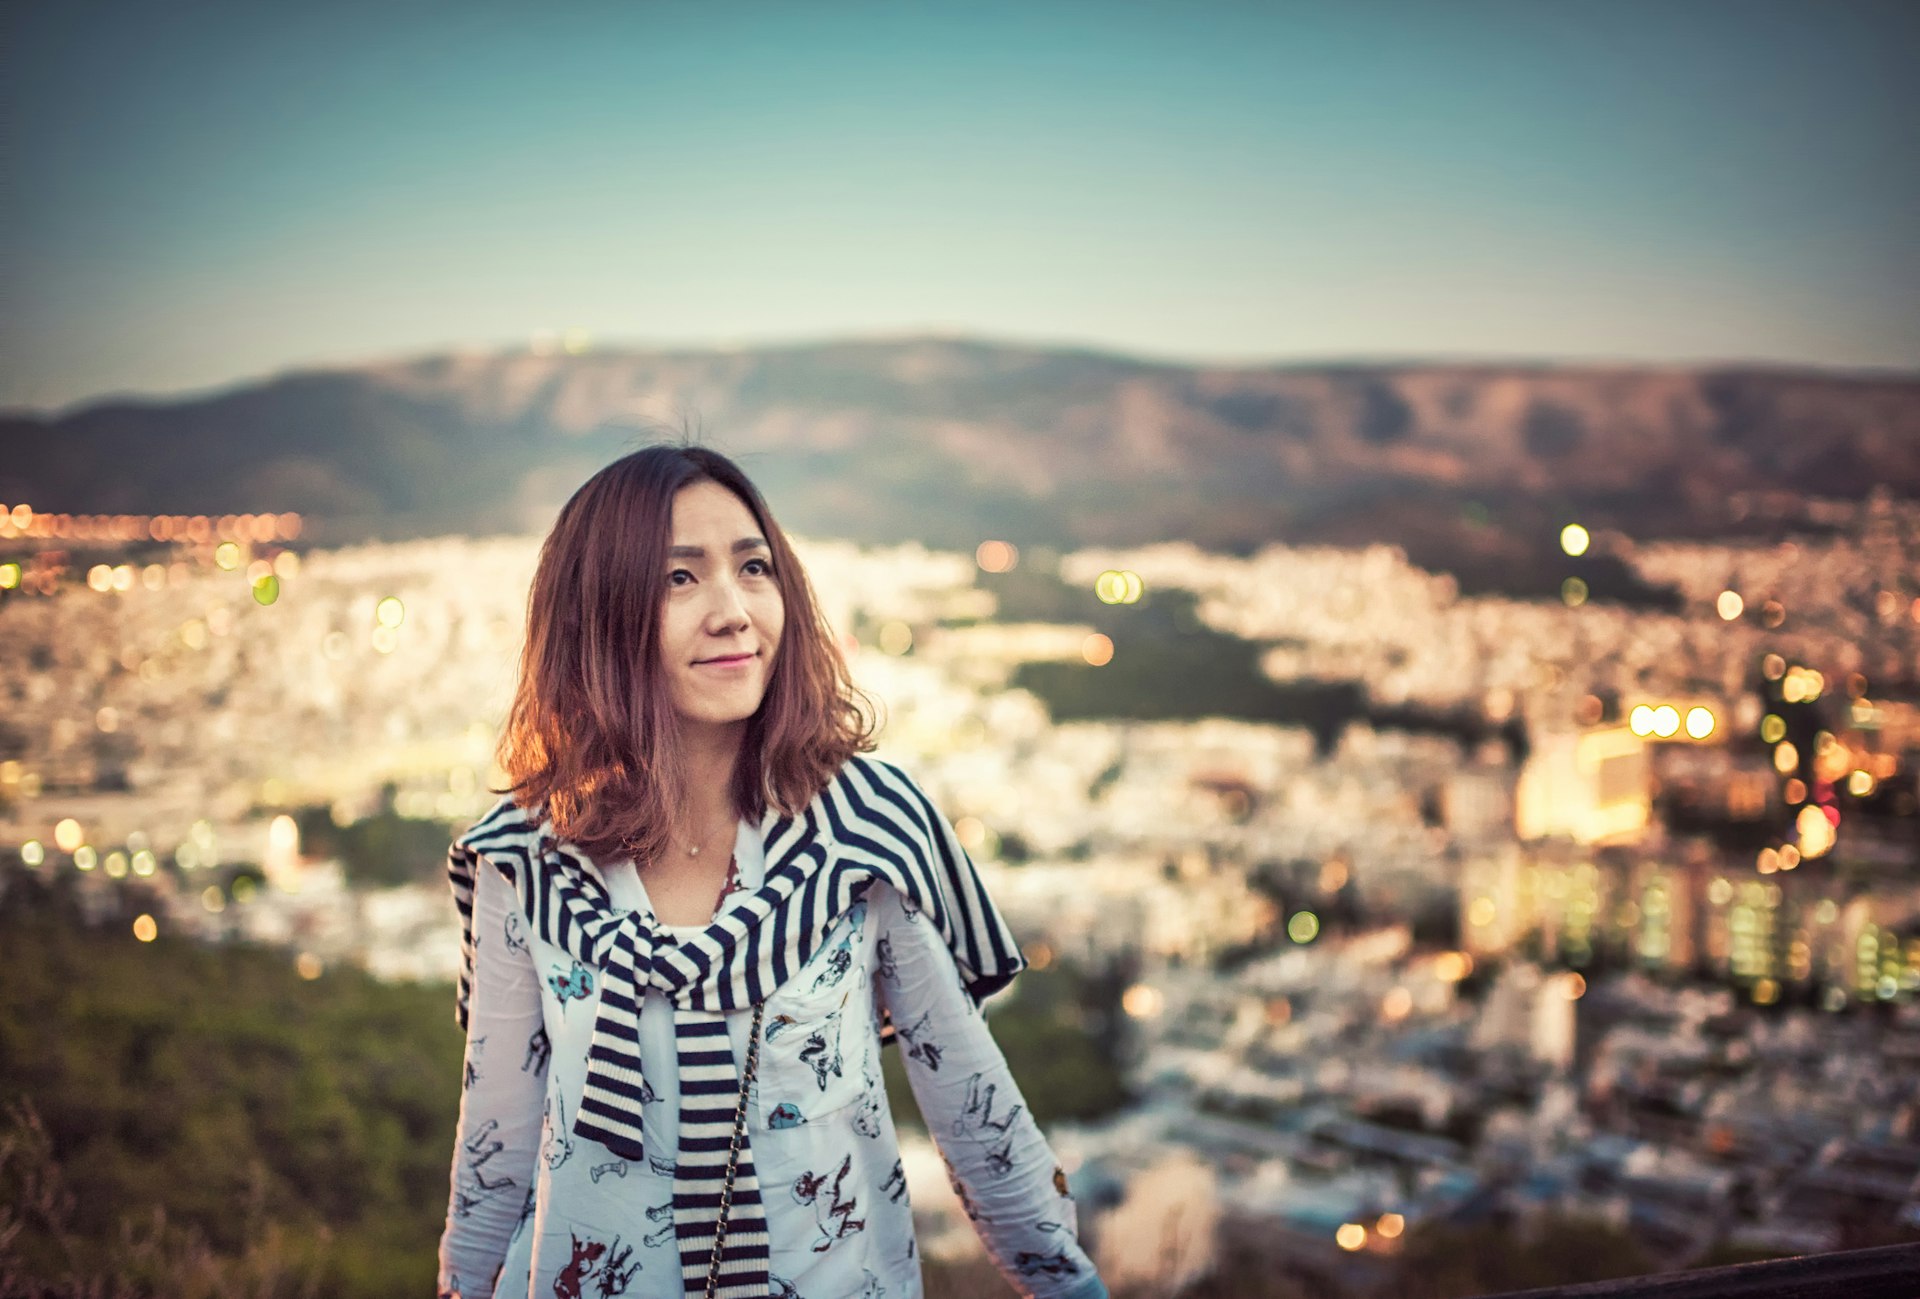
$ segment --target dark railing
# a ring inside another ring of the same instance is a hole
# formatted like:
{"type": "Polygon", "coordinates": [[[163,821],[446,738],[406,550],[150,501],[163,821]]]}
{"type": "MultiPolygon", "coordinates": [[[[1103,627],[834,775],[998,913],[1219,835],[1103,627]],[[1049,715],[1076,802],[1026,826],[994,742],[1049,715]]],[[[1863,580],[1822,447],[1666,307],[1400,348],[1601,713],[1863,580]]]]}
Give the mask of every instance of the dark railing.
{"type": "Polygon", "coordinates": [[[1810,1255],[1685,1272],[1652,1275],[1507,1293],[1491,1299],[1920,1299],[1920,1244],[1904,1244],[1866,1249],[1810,1255]]]}

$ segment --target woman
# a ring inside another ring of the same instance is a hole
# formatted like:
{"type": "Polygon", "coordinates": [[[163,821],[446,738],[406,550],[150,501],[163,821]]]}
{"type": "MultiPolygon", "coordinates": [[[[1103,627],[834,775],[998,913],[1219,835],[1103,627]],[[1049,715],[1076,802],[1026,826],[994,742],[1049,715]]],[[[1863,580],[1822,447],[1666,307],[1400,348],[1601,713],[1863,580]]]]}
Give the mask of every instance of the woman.
{"type": "Polygon", "coordinates": [[[921,1293],[910,1206],[878,1057],[883,1039],[898,1038],[913,1088],[966,1210],[1005,1276],[1024,1294],[1091,1299],[1107,1293],[1079,1244],[1067,1186],[977,1008],[1025,965],[948,823],[902,770],[869,756],[871,726],[793,552],[755,489],[731,461],[706,449],[657,446],[600,470],[567,502],[543,547],[532,589],[519,685],[500,750],[511,793],[451,846],[448,867],[464,928],[458,1017],[467,1033],[465,1083],[440,1260],[440,1293],[569,1299],[685,1295],[900,1299],[921,1293]]]}

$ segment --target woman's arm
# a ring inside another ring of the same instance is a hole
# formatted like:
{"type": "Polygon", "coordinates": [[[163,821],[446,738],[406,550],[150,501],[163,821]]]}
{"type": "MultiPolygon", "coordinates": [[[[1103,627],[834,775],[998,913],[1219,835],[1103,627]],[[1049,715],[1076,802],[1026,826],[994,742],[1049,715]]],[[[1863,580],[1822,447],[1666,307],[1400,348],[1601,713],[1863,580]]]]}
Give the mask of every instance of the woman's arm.
{"type": "Polygon", "coordinates": [[[545,1079],[550,1053],[525,921],[515,908],[511,888],[490,863],[478,863],[473,912],[474,968],[460,1110],[452,1168],[448,1216],[439,1251],[438,1293],[480,1299],[493,1295],[496,1277],[515,1227],[529,1206],[540,1133],[545,1079]]]}
{"type": "Polygon", "coordinates": [[[1019,1293],[1042,1299],[1105,1299],[1107,1292],[1078,1241],[1076,1208],[1066,1192],[1065,1177],[1033,1119],[986,1022],[964,987],[952,954],[931,922],[886,885],[875,885],[869,896],[877,926],[877,986],[893,1022],[915,1098],[953,1177],[955,1188],[989,1254],[1019,1293]]]}

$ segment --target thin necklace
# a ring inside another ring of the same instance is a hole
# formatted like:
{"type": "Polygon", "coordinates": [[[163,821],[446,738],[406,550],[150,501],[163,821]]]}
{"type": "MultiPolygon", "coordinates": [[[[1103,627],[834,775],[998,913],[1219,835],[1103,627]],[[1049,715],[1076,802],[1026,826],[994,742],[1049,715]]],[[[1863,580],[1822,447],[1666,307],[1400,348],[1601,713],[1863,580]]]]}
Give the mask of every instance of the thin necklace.
{"type": "MultiPolygon", "coordinates": [[[[685,845],[685,851],[691,856],[698,856],[702,849],[727,827],[723,824],[721,828],[711,833],[697,844],[691,845],[685,845]]],[[[728,824],[738,819],[729,817],[728,824]]]]}

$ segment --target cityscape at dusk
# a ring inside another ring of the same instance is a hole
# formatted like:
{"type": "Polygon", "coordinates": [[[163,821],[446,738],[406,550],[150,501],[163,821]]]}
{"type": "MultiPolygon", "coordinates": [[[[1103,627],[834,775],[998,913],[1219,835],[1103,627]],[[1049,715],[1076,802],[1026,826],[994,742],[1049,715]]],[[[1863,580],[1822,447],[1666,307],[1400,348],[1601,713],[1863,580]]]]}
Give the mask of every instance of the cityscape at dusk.
{"type": "MultiPolygon", "coordinates": [[[[1043,978],[1054,968],[1116,983],[1110,1008],[1073,1014],[1114,1073],[1116,1095],[1055,1125],[1113,1284],[1169,1285],[1163,1249],[1136,1255],[1097,1224],[1148,1221],[1169,1169],[1204,1238],[1185,1245],[1177,1284],[1201,1277],[1226,1238],[1253,1240],[1280,1272],[1355,1295],[1373,1293],[1422,1234],[1470,1222],[1602,1221],[1639,1246],[1648,1269],[1881,1242],[1920,1227],[1920,944],[1915,753],[1920,749],[1920,508],[1882,496],[1819,506],[1820,534],[1768,542],[1641,542],[1567,522],[1556,542],[1565,564],[1603,547],[1676,601],[1651,610],[1594,601],[1571,576],[1557,600],[1468,595],[1391,548],[1268,548],[1240,558],[1181,544],[1054,553],[988,537],[972,553],[803,539],[802,554],[861,685],[885,703],[881,753],[916,770],[951,816],[1043,978]],[[1195,635],[1245,650],[1243,704],[1188,706],[1178,646],[1195,635]]],[[[312,550],[296,516],[155,517],[38,514],[22,503],[6,513],[4,674],[11,692],[0,782],[10,895],[50,887],[75,899],[99,943],[253,943],[278,952],[303,981],[358,966],[385,980],[444,982],[457,968],[458,934],[429,844],[492,804],[491,743],[507,694],[538,537],[450,538],[312,550]],[[414,860],[369,861],[351,831],[389,818],[422,827],[414,860]]],[[[929,1150],[912,1185],[933,1260],[963,1267],[978,1250],[929,1150]]]]}
{"type": "MultiPolygon", "coordinates": [[[[0,1299],[361,1299],[480,1292],[451,1283],[442,1232],[500,1186],[561,1260],[530,1293],[588,1299],[682,1292],[644,1249],[682,1245],[681,1188],[602,1249],[534,1203],[585,1119],[534,1113],[542,1162],[523,1191],[465,1117],[485,1037],[464,1018],[476,942],[455,846],[512,784],[502,755],[545,537],[593,474],[646,445],[706,446],[737,461],[788,535],[851,680],[877,710],[876,744],[949,823],[1027,964],[982,1007],[1019,1093],[996,1113],[1044,1135],[1067,1234],[1009,1265],[955,1161],[959,1122],[926,1102],[939,1056],[910,1035],[840,1079],[899,1132],[892,1180],[789,1182],[827,1253],[894,1208],[903,1270],[833,1295],[769,1276],[768,1299],[974,1299],[1066,1295],[1077,1241],[1113,1299],[1459,1299],[1609,1281],[1608,1299],[1747,1296],[1904,1298],[1920,1268],[1920,160],[1920,9],[1889,3],[1162,5],[595,4],[140,8],[88,2],[10,11],[0,52],[9,249],[0,377],[0,1299]]],[[[500,1073],[559,1078],[545,1024],[500,1073]]],[[[662,1168],[635,1155],[584,1174],[633,1195],[662,1168]]],[[[578,959],[550,992],[625,1011],[578,959]]]]}

